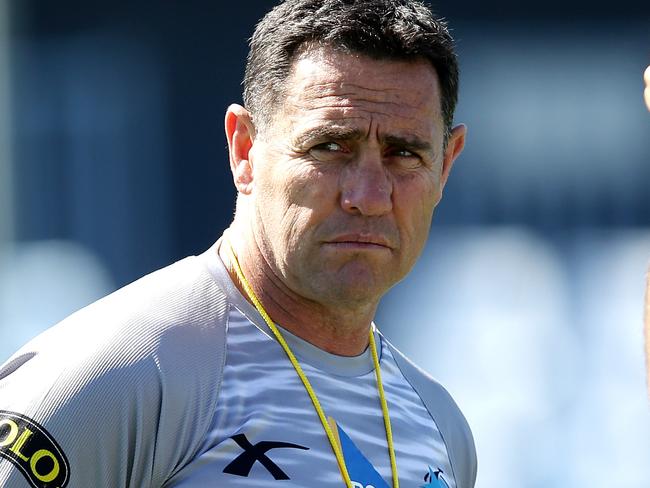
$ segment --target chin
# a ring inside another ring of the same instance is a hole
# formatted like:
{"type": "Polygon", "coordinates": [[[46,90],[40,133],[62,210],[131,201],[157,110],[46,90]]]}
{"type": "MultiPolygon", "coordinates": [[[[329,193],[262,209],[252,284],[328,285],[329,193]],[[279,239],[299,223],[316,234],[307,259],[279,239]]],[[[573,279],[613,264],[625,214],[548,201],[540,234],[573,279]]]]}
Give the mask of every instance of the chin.
{"type": "Polygon", "coordinates": [[[336,305],[337,307],[351,309],[359,309],[370,306],[376,306],[380,299],[382,294],[368,288],[364,289],[340,287],[342,288],[337,289],[335,294],[331,296],[329,302],[336,305]]]}
{"type": "Polygon", "coordinates": [[[385,280],[380,280],[374,274],[370,276],[359,273],[354,275],[342,277],[331,285],[339,301],[352,304],[365,305],[372,303],[377,302],[381,297],[391,286],[385,285],[385,280]]]}
{"type": "Polygon", "coordinates": [[[308,274],[311,278],[307,286],[312,289],[310,294],[315,300],[324,299],[332,303],[366,305],[378,301],[381,297],[394,283],[392,279],[395,273],[391,268],[389,263],[369,261],[365,259],[355,259],[340,263],[328,263],[329,267],[322,259],[319,263],[320,269],[312,268],[312,272],[308,274]]]}

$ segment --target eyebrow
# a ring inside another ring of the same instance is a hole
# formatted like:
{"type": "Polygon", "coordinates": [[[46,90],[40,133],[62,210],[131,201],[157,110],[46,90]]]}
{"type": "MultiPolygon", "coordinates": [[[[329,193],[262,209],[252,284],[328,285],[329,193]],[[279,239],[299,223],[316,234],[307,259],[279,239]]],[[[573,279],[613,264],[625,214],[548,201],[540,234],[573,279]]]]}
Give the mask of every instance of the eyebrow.
{"type": "MultiPolygon", "coordinates": [[[[329,140],[358,140],[363,138],[365,134],[363,131],[357,128],[330,126],[325,125],[312,128],[300,134],[294,139],[294,143],[299,147],[310,141],[329,140]]],[[[382,143],[414,150],[433,152],[432,144],[416,136],[387,135],[381,138],[382,143]]]]}
{"type": "Polygon", "coordinates": [[[396,146],[400,146],[409,149],[424,151],[433,152],[432,144],[415,136],[411,137],[398,136],[394,135],[388,135],[383,138],[384,142],[390,145],[396,146]]]}
{"type": "Polygon", "coordinates": [[[332,126],[328,126],[318,126],[308,130],[296,136],[294,142],[297,146],[301,146],[308,142],[316,140],[357,140],[361,139],[363,135],[361,130],[356,128],[352,128],[332,126]]]}

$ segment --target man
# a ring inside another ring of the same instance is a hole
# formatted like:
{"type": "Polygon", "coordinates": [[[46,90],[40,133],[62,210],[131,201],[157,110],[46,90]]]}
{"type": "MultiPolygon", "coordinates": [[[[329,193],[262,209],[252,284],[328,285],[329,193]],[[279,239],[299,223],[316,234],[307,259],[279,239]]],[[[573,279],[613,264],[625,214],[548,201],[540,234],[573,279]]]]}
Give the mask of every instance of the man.
{"type": "Polygon", "coordinates": [[[246,107],[230,105],[225,118],[231,169],[239,195],[233,225],[210,250],[149,275],[71,316],[24,347],[0,371],[0,484],[5,487],[195,487],[216,486],[249,487],[405,487],[468,488],[475,485],[476,461],[472,437],[464,418],[445,390],[401,355],[374,328],[372,320],[381,296],[409,272],[425,244],[432,215],[454,162],[464,146],[465,126],[451,127],[457,92],[457,66],[450,36],[444,24],[420,3],[404,0],[290,0],[273,9],[255,29],[246,71],[244,97],[246,107]]]}

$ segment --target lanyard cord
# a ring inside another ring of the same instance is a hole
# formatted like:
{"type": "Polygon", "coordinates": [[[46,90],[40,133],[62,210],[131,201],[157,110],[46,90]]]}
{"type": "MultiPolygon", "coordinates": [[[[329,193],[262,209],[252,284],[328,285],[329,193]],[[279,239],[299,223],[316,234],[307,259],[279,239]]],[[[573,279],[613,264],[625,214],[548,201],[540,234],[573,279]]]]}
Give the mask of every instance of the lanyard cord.
{"type": "Polygon", "coordinates": [[[385,397],[381,375],[377,351],[373,332],[371,328],[369,336],[369,341],[372,354],[378,391],[382,410],[390,461],[394,488],[399,488],[399,482],[396,462],[393,441],[392,431],[389,413],[387,403],[385,397]]]}
{"type": "MultiPolygon", "coordinates": [[[[335,455],[341,474],[347,488],[353,488],[352,483],[345,462],[341,448],[328,422],[315,392],[297,359],[277,327],[272,320],[255,294],[245,277],[229,240],[224,239],[230,259],[243,288],[285,352],[308,393],[335,455]]],[[[369,335],[369,342],[372,355],[378,391],[380,399],[390,460],[393,483],[393,488],[399,488],[399,483],[394,451],[391,425],[389,413],[382,382],[377,351],[372,328],[369,335]]]]}

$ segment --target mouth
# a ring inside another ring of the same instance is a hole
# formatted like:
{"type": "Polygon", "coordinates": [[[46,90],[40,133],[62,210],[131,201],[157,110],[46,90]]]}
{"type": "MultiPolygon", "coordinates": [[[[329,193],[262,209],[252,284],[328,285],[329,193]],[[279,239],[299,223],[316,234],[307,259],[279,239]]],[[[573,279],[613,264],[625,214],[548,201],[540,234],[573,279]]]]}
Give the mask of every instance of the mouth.
{"type": "Polygon", "coordinates": [[[392,250],[392,247],[388,241],[388,240],[381,236],[366,234],[345,234],[324,242],[326,245],[333,246],[342,250],[347,249],[354,250],[358,250],[362,249],[367,250],[392,250]]]}

